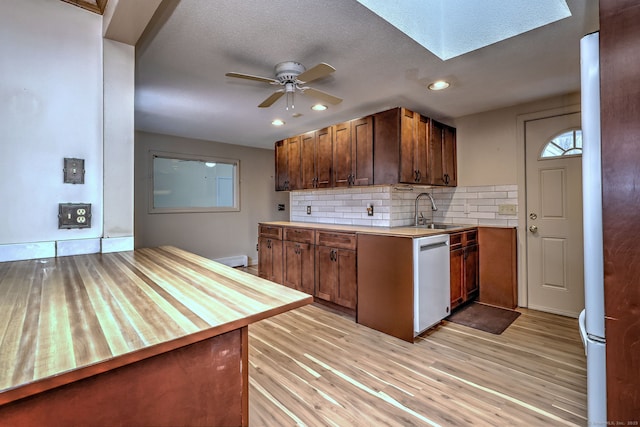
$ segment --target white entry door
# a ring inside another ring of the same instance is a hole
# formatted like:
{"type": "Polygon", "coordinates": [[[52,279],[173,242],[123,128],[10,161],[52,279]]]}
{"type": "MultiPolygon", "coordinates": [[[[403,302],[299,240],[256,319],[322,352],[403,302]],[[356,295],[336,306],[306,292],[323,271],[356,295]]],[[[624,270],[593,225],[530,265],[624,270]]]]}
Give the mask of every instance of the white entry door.
{"type": "Polygon", "coordinates": [[[582,215],[582,180],[581,149],[575,147],[576,143],[581,148],[580,112],[525,122],[527,215],[527,252],[528,304],[529,308],[568,316],[577,317],[584,306],[582,215]],[[570,147],[569,136],[574,137],[574,147],[570,147]],[[549,141],[560,135],[564,136],[548,145],[549,141]]]}

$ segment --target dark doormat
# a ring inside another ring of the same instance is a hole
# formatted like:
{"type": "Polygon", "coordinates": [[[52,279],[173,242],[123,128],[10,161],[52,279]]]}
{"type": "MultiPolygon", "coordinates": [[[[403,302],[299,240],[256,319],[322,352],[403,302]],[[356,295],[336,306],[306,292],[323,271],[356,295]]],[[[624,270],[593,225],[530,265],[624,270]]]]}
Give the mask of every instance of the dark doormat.
{"type": "Polygon", "coordinates": [[[490,306],[483,304],[474,302],[454,313],[447,319],[452,322],[494,334],[501,334],[514,321],[519,317],[520,313],[516,311],[490,306]]]}

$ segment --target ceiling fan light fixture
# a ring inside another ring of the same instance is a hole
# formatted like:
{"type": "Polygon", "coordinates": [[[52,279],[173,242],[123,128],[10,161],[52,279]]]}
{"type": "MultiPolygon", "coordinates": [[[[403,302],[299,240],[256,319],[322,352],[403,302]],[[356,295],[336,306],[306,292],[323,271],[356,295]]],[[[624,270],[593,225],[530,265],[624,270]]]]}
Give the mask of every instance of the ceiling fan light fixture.
{"type": "Polygon", "coordinates": [[[324,111],[328,109],[328,108],[326,105],[322,104],[316,104],[312,106],[311,109],[315,111],[324,111]]]}
{"type": "Polygon", "coordinates": [[[286,123],[282,120],[280,119],[276,119],[271,122],[271,124],[274,126],[282,126],[286,123]]]}
{"type": "Polygon", "coordinates": [[[428,85],[428,89],[430,90],[437,91],[445,89],[449,87],[450,83],[446,81],[442,80],[438,80],[428,85]]]}

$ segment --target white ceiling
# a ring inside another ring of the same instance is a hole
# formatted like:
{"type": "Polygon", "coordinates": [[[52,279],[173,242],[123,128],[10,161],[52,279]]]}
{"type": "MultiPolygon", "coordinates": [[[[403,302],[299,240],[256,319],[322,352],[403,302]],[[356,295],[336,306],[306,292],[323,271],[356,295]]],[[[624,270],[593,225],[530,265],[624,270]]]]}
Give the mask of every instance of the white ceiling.
{"type": "Polygon", "coordinates": [[[137,46],[136,85],[136,129],[146,131],[272,149],[273,141],[396,106],[403,106],[447,122],[458,117],[579,90],[579,38],[598,29],[598,0],[567,0],[572,16],[528,32],[451,59],[443,61],[355,0],[269,0],[215,0],[180,0],[168,18],[154,20],[137,46]],[[274,64],[289,60],[299,61],[309,68],[321,62],[329,63],[337,69],[331,76],[312,82],[309,86],[343,98],[343,102],[323,112],[311,111],[313,97],[296,95],[295,111],[304,115],[295,118],[285,111],[284,97],[269,108],[260,109],[256,107],[276,89],[266,83],[225,77],[231,71],[273,78],[274,64]],[[427,91],[426,84],[443,78],[453,83],[449,89],[439,92],[427,91]],[[287,124],[277,129],[269,123],[276,118],[282,118],[287,124]]]}

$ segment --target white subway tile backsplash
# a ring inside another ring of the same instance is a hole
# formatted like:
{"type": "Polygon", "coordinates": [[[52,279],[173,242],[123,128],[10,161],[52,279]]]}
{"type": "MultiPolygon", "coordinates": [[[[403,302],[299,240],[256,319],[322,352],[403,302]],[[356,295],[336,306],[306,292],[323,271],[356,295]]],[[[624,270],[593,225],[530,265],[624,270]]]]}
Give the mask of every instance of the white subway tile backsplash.
{"type": "Polygon", "coordinates": [[[290,217],[292,221],[389,227],[414,224],[415,197],[422,192],[430,192],[439,208],[435,213],[431,211],[428,200],[420,200],[418,210],[427,218],[439,222],[481,225],[518,226],[517,216],[498,215],[498,204],[515,204],[517,209],[518,197],[518,185],[501,185],[494,186],[459,187],[454,188],[438,187],[415,187],[410,191],[406,191],[412,186],[381,186],[295,191],[290,193],[290,217]],[[374,216],[368,216],[366,210],[367,205],[374,206],[374,216]],[[311,215],[306,214],[306,206],[312,206],[311,215]]]}

